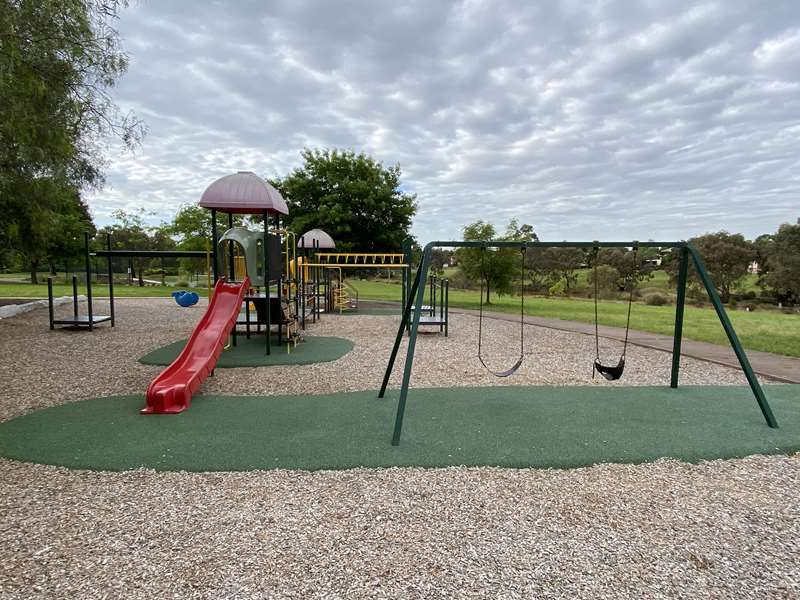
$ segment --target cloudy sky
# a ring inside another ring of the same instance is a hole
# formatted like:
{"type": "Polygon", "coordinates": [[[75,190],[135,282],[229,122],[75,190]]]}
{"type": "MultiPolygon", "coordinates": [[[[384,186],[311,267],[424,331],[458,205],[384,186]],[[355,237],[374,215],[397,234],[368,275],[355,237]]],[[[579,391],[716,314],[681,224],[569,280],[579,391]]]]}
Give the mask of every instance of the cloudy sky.
{"type": "Polygon", "coordinates": [[[115,208],[152,210],[151,222],[171,218],[180,204],[196,202],[209,182],[237,170],[252,170],[266,177],[284,175],[297,165],[302,147],[338,147],[367,152],[386,164],[401,164],[404,187],[418,194],[419,210],[413,228],[420,241],[458,238],[465,223],[481,218],[502,227],[513,217],[532,224],[542,239],[681,239],[722,228],[754,236],[800,217],[800,4],[795,0],[694,2],[621,0],[499,1],[357,1],[215,2],[134,0],[118,23],[131,67],[113,94],[122,108],[135,110],[150,127],[142,148],[132,155],[109,148],[108,187],[89,199],[97,220],[103,224],[115,208]]]}

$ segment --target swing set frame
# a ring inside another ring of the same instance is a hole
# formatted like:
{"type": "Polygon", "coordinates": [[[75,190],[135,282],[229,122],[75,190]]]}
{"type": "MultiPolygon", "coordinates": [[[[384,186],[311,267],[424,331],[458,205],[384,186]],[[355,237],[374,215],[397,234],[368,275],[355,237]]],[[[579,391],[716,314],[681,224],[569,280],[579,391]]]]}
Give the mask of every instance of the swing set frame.
{"type": "Polygon", "coordinates": [[[433,248],[514,248],[522,250],[530,248],[619,248],[640,247],[670,248],[679,250],[679,265],[670,387],[678,388],[682,335],[689,261],[690,257],[719,319],[768,427],[775,428],[779,427],[767,399],[730,320],[698,250],[690,243],[685,241],[661,242],[652,241],[642,242],[576,242],[470,241],[431,241],[424,247],[420,264],[412,283],[409,295],[415,301],[404,301],[403,314],[385,372],[378,398],[384,398],[405,330],[410,330],[402,381],[395,418],[392,445],[397,446],[400,442],[408,393],[410,385],[424,293],[424,286],[419,285],[421,281],[426,281],[431,264],[433,248]]]}

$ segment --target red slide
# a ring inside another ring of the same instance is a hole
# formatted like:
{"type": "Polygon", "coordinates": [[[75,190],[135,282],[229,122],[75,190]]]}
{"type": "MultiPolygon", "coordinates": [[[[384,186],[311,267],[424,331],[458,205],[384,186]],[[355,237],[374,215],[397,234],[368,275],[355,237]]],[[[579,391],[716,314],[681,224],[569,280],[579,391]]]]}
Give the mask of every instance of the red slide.
{"type": "Polygon", "coordinates": [[[226,339],[234,325],[240,311],[244,293],[251,285],[248,277],[241,283],[227,283],[222,279],[218,280],[214,289],[213,297],[203,317],[196,326],[185,346],[177,358],[148,386],[146,394],[146,407],[141,410],[140,414],[180,413],[190,406],[192,396],[214,368],[225,344],[226,339]]]}

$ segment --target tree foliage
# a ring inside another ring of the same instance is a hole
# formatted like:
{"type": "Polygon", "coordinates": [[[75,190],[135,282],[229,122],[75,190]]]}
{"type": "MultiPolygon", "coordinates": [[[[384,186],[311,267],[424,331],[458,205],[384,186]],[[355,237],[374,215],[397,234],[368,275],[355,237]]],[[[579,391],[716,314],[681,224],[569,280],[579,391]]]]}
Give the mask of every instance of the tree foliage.
{"type": "Polygon", "coordinates": [[[362,153],[357,154],[353,151],[305,149],[302,154],[304,164],[282,179],[270,182],[284,195],[289,207],[287,222],[290,228],[299,234],[314,228],[323,229],[333,237],[339,249],[369,252],[398,251],[404,239],[409,236],[412,217],[416,211],[416,195],[401,191],[401,170],[399,165],[389,167],[362,153]]]}
{"type": "Polygon", "coordinates": [[[766,272],[761,283],[773,290],[780,301],[796,303],[800,302],[800,219],[796,225],[786,223],[780,226],[776,234],[770,236],[769,241],[763,244],[761,248],[766,272]]]}
{"type": "MultiPolygon", "coordinates": [[[[101,229],[98,233],[100,238],[99,243],[104,246],[107,234],[111,236],[112,249],[123,250],[153,250],[157,251],[175,249],[176,243],[165,227],[149,227],[144,224],[145,210],[141,209],[131,213],[119,209],[111,214],[115,222],[101,229]]],[[[143,285],[143,273],[145,269],[162,268],[168,264],[163,261],[172,263],[175,259],[143,258],[136,258],[129,261],[133,266],[132,276],[138,277],[139,285],[143,285]]],[[[127,269],[126,259],[117,259],[114,264],[115,272],[127,269]]]]}
{"type": "MultiPolygon", "coordinates": [[[[462,273],[470,280],[483,282],[486,295],[486,303],[491,304],[491,290],[499,294],[512,293],[514,281],[519,281],[522,274],[520,250],[504,248],[459,248],[455,253],[462,273]]],[[[510,222],[504,236],[498,237],[494,225],[480,220],[464,227],[463,234],[463,241],[534,241],[538,238],[530,225],[519,225],[515,219],[510,222]]]]}
{"type": "MultiPolygon", "coordinates": [[[[732,293],[747,273],[748,266],[755,257],[756,253],[752,243],[748,241],[740,234],[732,234],[726,231],[715,232],[696,237],[689,240],[698,250],[723,302],[728,302],[732,293]]],[[[677,278],[679,262],[673,258],[665,265],[673,283],[677,278]]],[[[699,277],[690,262],[689,276],[690,284],[699,285],[699,277]]]]}
{"type": "Polygon", "coordinates": [[[564,286],[564,293],[569,294],[571,289],[575,286],[578,277],[577,272],[586,262],[586,254],[582,249],[566,247],[550,247],[529,250],[528,263],[532,278],[550,288],[560,283],[564,286]]]}
{"type": "Polygon", "coordinates": [[[88,212],[79,195],[81,189],[101,185],[103,164],[99,150],[100,141],[110,135],[119,137],[128,145],[136,144],[145,130],[134,114],[121,114],[110,98],[109,91],[127,66],[127,59],[119,44],[118,34],[111,24],[117,17],[122,2],[115,0],[0,0],[0,215],[0,248],[20,247],[33,267],[59,245],[69,246],[75,222],[85,222],[88,212]],[[67,237],[54,244],[54,238],[60,230],[67,237]],[[53,220],[53,215],[65,215],[64,219],[53,220]]]}

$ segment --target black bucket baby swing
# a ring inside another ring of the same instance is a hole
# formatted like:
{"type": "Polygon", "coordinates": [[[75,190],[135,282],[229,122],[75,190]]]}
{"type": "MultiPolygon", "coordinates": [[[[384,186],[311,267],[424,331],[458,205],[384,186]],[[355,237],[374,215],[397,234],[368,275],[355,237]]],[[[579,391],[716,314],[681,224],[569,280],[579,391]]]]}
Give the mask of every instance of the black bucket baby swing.
{"type": "MultiPolygon", "coordinates": [[[[595,346],[596,354],[593,364],[592,379],[597,372],[607,380],[612,381],[618,380],[622,377],[624,370],[629,334],[631,311],[639,268],[637,260],[638,244],[634,242],[632,248],[632,268],[631,273],[625,280],[626,287],[630,288],[628,300],[625,333],[622,352],[616,365],[608,364],[603,364],[600,354],[598,312],[598,297],[599,293],[598,272],[598,264],[599,246],[595,244],[592,255],[592,264],[594,284],[594,306],[595,346]]],[[[483,309],[483,300],[484,282],[488,288],[488,278],[485,267],[485,257],[486,247],[482,248],[481,263],[481,270],[482,274],[480,291],[479,312],[478,358],[485,369],[496,377],[508,377],[516,373],[523,364],[525,355],[524,346],[524,293],[525,255],[526,247],[522,246],[521,251],[520,290],[520,322],[519,355],[515,363],[508,369],[497,371],[493,370],[486,362],[482,353],[483,309]]]]}

